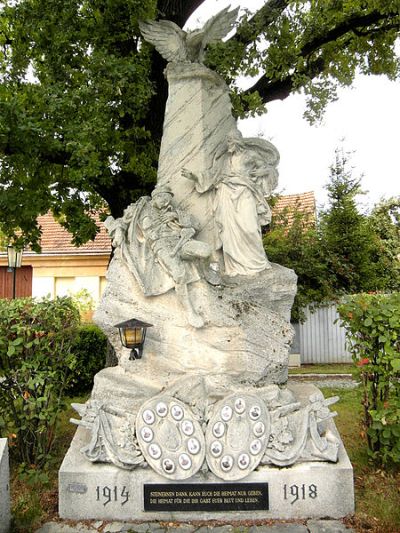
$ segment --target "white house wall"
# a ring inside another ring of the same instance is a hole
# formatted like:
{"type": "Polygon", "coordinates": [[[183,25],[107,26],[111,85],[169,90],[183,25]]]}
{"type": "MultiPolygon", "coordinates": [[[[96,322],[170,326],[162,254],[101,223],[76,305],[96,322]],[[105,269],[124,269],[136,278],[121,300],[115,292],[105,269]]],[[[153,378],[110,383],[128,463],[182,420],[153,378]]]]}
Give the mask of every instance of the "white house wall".
{"type": "Polygon", "coordinates": [[[108,255],[100,256],[46,256],[36,255],[25,258],[25,262],[32,265],[32,296],[37,297],[44,297],[50,295],[50,297],[63,296],[78,293],[85,289],[94,300],[95,306],[98,302],[105,287],[105,277],[108,261],[108,255]]]}
{"type": "Polygon", "coordinates": [[[84,289],[84,290],[88,291],[91,296],[96,303],[98,302],[101,294],[101,290],[100,277],[98,276],[81,276],[75,278],[74,292],[78,292],[84,289]]]}
{"type": "Polygon", "coordinates": [[[54,277],[49,276],[43,277],[39,277],[35,276],[35,272],[33,270],[32,285],[32,297],[44,297],[49,295],[53,299],[55,295],[55,284],[54,277]]]}
{"type": "Polygon", "coordinates": [[[65,296],[77,293],[83,290],[87,291],[93,299],[96,304],[99,301],[104,285],[102,281],[103,277],[97,276],[79,276],[75,277],[69,276],[61,277],[57,276],[51,277],[47,277],[35,276],[35,271],[33,271],[32,288],[32,296],[37,297],[44,297],[49,295],[50,297],[65,296]]]}

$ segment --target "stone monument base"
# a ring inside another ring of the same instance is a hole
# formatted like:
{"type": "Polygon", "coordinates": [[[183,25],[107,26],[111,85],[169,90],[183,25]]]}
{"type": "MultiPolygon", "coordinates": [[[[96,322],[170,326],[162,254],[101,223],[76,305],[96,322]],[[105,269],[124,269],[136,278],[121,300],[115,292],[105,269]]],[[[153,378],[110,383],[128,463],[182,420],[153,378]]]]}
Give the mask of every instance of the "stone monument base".
{"type": "MultiPolygon", "coordinates": [[[[237,520],[329,518],[341,518],[354,512],[353,470],[342,442],[340,443],[337,463],[316,461],[297,463],[289,467],[261,466],[243,479],[233,482],[223,481],[210,472],[200,471],[192,477],[183,481],[171,481],[159,475],[150,468],[139,468],[129,471],[112,465],[89,462],[80,451],[89,442],[90,432],[79,426],[59,473],[59,512],[61,518],[80,520],[85,519],[122,520],[161,520],[186,522],[190,520],[237,520]]],[[[327,428],[338,437],[334,422],[329,418],[327,428]]],[[[309,385],[292,385],[299,397],[302,387],[308,391],[309,385]]]]}
{"type": "Polygon", "coordinates": [[[6,533],[9,531],[11,515],[10,514],[10,500],[9,477],[9,465],[8,446],[6,438],[1,438],[0,441],[0,533],[6,533]]]}

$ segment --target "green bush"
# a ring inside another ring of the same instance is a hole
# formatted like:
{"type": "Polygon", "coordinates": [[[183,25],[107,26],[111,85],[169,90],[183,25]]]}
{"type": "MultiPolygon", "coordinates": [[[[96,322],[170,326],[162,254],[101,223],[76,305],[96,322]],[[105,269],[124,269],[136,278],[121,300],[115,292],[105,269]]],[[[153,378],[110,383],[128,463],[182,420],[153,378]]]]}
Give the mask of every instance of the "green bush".
{"type": "Polygon", "coordinates": [[[11,438],[11,448],[16,454],[21,467],[28,470],[46,465],[50,458],[50,453],[54,442],[57,417],[63,405],[64,394],[71,379],[76,362],[75,355],[72,350],[79,323],[79,312],[70,298],[64,298],[36,300],[31,298],[11,300],[0,300],[0,431],[11,438]]]}
{"type": "Polygon", "coordinates": [[[72,382],[68,388],[68,394],[75,395],[90,391],[93,385],[93,378],[96,373],[105,367],[106,363],[107,338],[103,332],[96,326],[92,324],[88,324],[80,327],[72,349],[76,359],[76,365],[74,370],[74,374],[72,382]]]}
{"type": "Polygon", "coordinates": [[[345,326],[348,343],[358,370],[363,386],[364,421],[366,428],[369,450],[373,458],[382,463],[400,463],[400,293],[394,293],[389,295],[375,294],[363,294],[350,297],[338,308],[342,324],[345,326]]]}

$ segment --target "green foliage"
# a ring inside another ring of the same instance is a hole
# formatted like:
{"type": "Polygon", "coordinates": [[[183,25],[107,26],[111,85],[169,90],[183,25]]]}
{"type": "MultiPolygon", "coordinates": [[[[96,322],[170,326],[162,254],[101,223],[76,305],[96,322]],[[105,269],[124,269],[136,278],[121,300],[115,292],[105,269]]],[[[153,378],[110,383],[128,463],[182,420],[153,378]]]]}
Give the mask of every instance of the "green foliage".
{"type": "Polygon", "coordinates": [[[320,228],[328,269],[332,274],[332,286],[335,291],[349,294],[359,292],[384,289],[384,281],[379,276],[381,269],[381,251],[378,237],[374,232],[367,215],[359,212],[356,202],[357,195],[362,194],[361,187],[361,178],[354,178],[349,163],[348,155],[341,150],[337,150],[335,164],[331,166],[331,173],[330,180],[327,186],[329,202],[329,208],[320,214],[320,228]]]}
{"type": "Polygon", "coordinates": [[[0,150],[3,154],[0,203],[5,233],[19,226],[35,246],[39,233],[35,223],[37,215],[51,210],[72,234],[77,245],[93,238],[97,230],[92,211],[104,207],[104,198],[109,199],[113,187],[115,194],[125,195],[124,203],[128,204],[154,181],[158,145],[142,122],[153,90],[149,75],[149,51],[147,47],[138,48],[138,18],[154,17],[154,2],[112,0],[91,2],[30,0],[3,4],[0,13],[4,50],[0,59],[2,83],[0,87],[0,150]],[[125,183],[133,173],[136,179],[131,190],[125,183]],[[25,206],[18,215],[14,210],[15,201],[25,206]],[[35,77],[34,81],[26,81],[28,71],[35,77]]]}
{"type": "Polygon", "coordinates": [[[378,247],[380,258],[379,276],[385,289],[387,290],[396,291],[400,290],[400,197],[394,197],[379,202],[373,209],[369,218],[369,222],[378,240],[378,247]]]}
{"type": "Polygon", "coordinates": [[[400,463],[400,292],[387,295],[378,294],[372,295],[362,294],[347,298],[339,307],[341,322],[345,327],[349,348],[358,369],[363,386],[364,423],[366,428],[369,448],[371,455],[376,461],[384,463],[400,463]]]}
{"type": "Polygon", "coordinates": [[[264,237],[264,246],[269,259],[295,270],[298,276],[298,289],[291,318],[295,321],[304,319],[303,307],[308,306],[315,307],[327,302],[339,300],[340,295],[372,291],[387,291],[398,290],[400,286],[400,200],[394,198],[382,202],[375,207],[370,215],[359,212],[356,202],[356,196],[361,193],[361,179],[352,177],[352,170],[349,166],[348,156],[338,149],[335,163],[331,168],[330,180],[327,185],[329,206],[315,218],[313,213],[306,213],[299,204],[275,215],[271,225],[264,237]]]}
{"type": "Polygon", "coordinates": [[[40,523],[40,519],[42,516],[42,511],[40,503],[40,496],[44,488],[38,482],[33,491],[31,484],[27,484],[27,488],[20,494],[18,493],[16,500],[13,504],[12,511],[12,530],[17,533],[21,532],[32,531],[33,524],[40,523]]]}
{"type": "Polygon", "coordinates": [[[76,292],[68,291],[69,295],[73,300],[75,305],[78,309],[80,313],[81,319],[82,319],[88,314],[93,311],[94,305],[94,300],[90,292],[84,288],[76,292]]]}
{"type": "Polygon", "coordinates": [[[35,477],[36,467],[45,465],[50,460],[50,453],[54,442],[57,417],[61,408],[66,388],[70,382],[76,359],[72,349],[79,321],[79,313],[70,298],[64,298],[36,300],[28,298],[12,300],[0,299],[0,426],[3,434],[8,434],[11,438],[12,449],[30,478],[35,477]]]}
{"type": "MultiPolygon", "coordinates": [[[[77,245],[95,237],[94,210],[108,209],[114,217],[120,216],[127,205],[152,189],[155,179],[167,92],[167,86],[163,74],[165,62],[151,46],[142,41],[138,28],[138,19],[162,18],[171,20],[182,26],[201,3],[197,0],[178,2],[161,0],[3,0],[0,9],[0,208],[2,215],[0,227],[9,241],[39,249],[40,231],[36,224],[37,216],[50,210],[72,234],[77,245]]],[[[304,90],[309,98],[308,119],[317,120],[328,103],[336,98],[336,86],[350,85],[357,71],[369,74],[386,74],[391,80],[399,76],[399,63],[395,47],[400,25],[399,0],[313,0],[266,1],[255,15],[245,10],[236,32],[225,42],[210,46],[208,64],[220,72],[230,85],[235,115],[240,116],[264,112],[266,103],[276,99],[283,99],[293,92],[304,90]],[[239,89],[234,81],[242,74],[253,76],[256,81],[247,90],[239,89]]]]}
{"type": "Polygon", "coordinates": [[[329,274],[321,245],[319,232],[316,226],[315,214],[303,210],[298,202],[292,209],[287,208],[279,212],[273,217],[271,225],[265,234],[263,240],[266,253],[269,260],[293,269],[298,277],[297,292],[292,310],[292,320],[296,322],[305,318],[303,308],[309,305],[317,305],[334,297],[329,280],[329,274]]]}
{"type": "Polygon", "coordinates": [[[76,364],[73,371],[73,378],[67,390],[69,395],[81,394],[90,391],[93,386],[93,381],[94,375],[105,367],[106,362],[107,338],[103,332],[96,326],[92,324],[87,324],[80,327],[76,338],[72,347],[72,352],[76,359],[76,364]]]}

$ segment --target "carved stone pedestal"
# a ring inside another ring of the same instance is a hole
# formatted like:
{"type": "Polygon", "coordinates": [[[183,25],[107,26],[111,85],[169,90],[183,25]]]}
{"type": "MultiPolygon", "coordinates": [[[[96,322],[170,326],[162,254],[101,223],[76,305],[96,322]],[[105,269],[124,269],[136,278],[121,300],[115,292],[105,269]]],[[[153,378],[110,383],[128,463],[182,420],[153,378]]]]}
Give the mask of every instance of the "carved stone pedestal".
{"type": "Polygon", "coordinates": [[[11,515],[10,514],[10,506],[9,473],[9,463],[7,439],[3,438],[0,441],[0,533],[6,533],[9,531],[11,515]]]}
{"type": "MultiPolygon", "coordinates": [[[[340,518],[354,512],[353,471],[346,452],[331,418],[326,421],[325,435],[330,435],[329,442],[339,444],[338,461],[334,463],[316,461],[298,462],[289,467],[281,467],[263,464],[241,479],[223,480],[205,467],[187,479],[169,479],[148,467],[127,471],[110,464],[90,463],[81,452],[82,447],[88,447],[91,436],[89,432],[81,426],[77,431],[59,472],[59,513],[62,518],[77,519],[144,520],[176,520],[180,521],[220,519],[239,520],[309,518],[325,517],[340,518]]],[[[302,405],[306,398],[318,391],[313,385],[297,384],[291,386],[286,394],[294,394],[302,405]]],[[[237,444],[241,447],[244,436],[243,431],[237,444]]],[[[215,411],[210,423],[214,424],[215,411]]],[[[305,456],[313,449],[308,447],[305,456]]],[[[208,455],[208,463],[212,466],[208,455]]]]}

